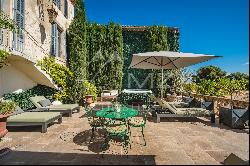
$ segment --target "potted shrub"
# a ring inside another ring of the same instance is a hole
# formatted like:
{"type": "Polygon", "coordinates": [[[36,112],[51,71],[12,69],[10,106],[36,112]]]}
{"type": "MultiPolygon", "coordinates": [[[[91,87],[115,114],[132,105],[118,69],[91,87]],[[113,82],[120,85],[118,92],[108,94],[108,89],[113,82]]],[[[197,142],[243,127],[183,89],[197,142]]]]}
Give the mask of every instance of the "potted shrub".
{"type": "Polygon", "coordinates": [[[8,131],[6,128],[6,124],[7,118],[11,115],[12,115],[15,110],[16,104],[13,102],[0,102],[0,139],[6,135],[8,131]]]}
{"type": "Polygon", "coordinates": [[[96,101],[97,95],[97,90],[94,84],[91,83],[87,81],[84,81],[83,83],[84,89],[83,96],[85,97],[85,101],[87,105],[89,105],[95,101],[96,101]]]}
{"type": "Polygon", "coordinates": [[[231,108],[225,108],[221,107],[219,111],[219,119],[220,123],[223,123],[231,127],[232,128],[244,128],[244,123],[238,124],[244,117],[248,113],[246,109],[235,109],[233,108],[234,104],[233,99],[233,94],[241,90],[245,90],[245,83],[240,80],[238,80],[227,78],[221,78],[220,81],[220,85],[223,90],[224,91],[228,94],[230,95],[230,101],[231,108]]]}

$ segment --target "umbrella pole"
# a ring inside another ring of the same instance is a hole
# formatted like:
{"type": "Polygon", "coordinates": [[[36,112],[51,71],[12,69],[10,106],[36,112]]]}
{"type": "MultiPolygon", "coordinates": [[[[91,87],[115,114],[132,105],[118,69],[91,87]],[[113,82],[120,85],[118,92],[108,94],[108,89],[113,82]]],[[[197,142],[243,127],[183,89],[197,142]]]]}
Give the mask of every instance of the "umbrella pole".
{"type": "Polygon", "coordinates": [[[163,77],[163,68],[160,70],[162,70],[161,73],[162,71],[162,75],[161,88],[161,99],[163,99],[163,80],[164,82],[163,77]]]}

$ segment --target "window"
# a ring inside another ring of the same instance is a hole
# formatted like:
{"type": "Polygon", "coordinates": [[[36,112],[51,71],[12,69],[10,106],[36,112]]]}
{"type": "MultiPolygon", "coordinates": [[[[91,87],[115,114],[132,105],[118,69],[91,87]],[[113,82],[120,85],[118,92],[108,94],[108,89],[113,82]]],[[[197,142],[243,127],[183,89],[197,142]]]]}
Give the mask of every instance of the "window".
{"type": "Polygon", "coordinates": [[[17,26],[17,33],[14,32],[13,35],[13,48],[17,51],[18,51],[22,52],[23,50],[24,37],[23,30],[25,26],[25,0],[14,0],[14,20],[17,26]]]}
{"type": "Polygon", "coordinates": [[[67,19],[68,17],[68,1],[66,0],[64,0],[64,15],[67,19]]]}
{"type": "Polygon", "coordinates": [[[61,39],[62,31],[61,31],[56,23],[53,23],[52,26],[51,45],[51,54],[55,56],[60,56],[61,52],[61,39]]]}
{"type": "Polygon", "coordinates": [[[57,6],[60,11],[61,8],[61,1],[59,0],[53,0],[53,3],[57,6]]]}

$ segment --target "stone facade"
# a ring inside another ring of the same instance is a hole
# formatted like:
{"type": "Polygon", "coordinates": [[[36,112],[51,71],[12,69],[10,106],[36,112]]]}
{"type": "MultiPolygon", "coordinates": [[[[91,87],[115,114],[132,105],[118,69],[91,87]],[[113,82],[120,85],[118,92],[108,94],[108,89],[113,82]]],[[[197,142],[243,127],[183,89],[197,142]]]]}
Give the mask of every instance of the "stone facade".
{"type": "MultiPolygon", "coordinates": [[[[11,50],[13,54],[21,56],[36,63],[40,59],[51,54],[51,33],[52,25],[49,20],[48,9],[54,8],[58,14],[54,21],[59,27],[61,32],[60,49],[60,54],[55,58],[60,62],[65,63],[66,57],[66,53],[65,49],[66,45],[65,40],[66,32],[73,18],[74,14],[74,7],[70,0],[61,0],[60,10],[53,2],[53,0],[24,0],[24,10],[25,8],[24,17],[24,30],[21,31],[24,35],[24,43],[23,50],[19,52],[12,50],[13,44],[13,33],[6,30],[4,30],[3,37],[5,42],[2,44],[6,47],[11,50]],[[67,19],[64,15],[64,11],[65,1],[67,1],[68,10],[67,19]]],[[[9,18],[14,19],[14,1],[16,0],[11,1],[7,0],[1,0],[2,6],[3,11],[9,18]]]]}
{"type": "MultiPolygon", "coordinates": [[[[42,82],[37,82],[38,78],[34,78],[24,77],[28,74],[22,71],[22,75],[19,72],[20,78],[18,76],[15,81],[13,81],[13,77],[8,74],[16,70],[19,70],[15,64],[16,61],[30,63],[29,65],[35,66],[38,61],[47,56],[50,56],[52,51],[52,24],[57,24],[58,34],[59,34],[57,39],[58,53],[55,57],[56,61],[61,64],[66,64],[67,57],[66,48],[66,33],[72,20],[74,16],[74,6],[71,0],[25,0],[0,0],[1,5],[0,6],[2,11],[1,14],[10,19],[17,20],[17,11],[16,13],[18,7],[17,3],[21,4],[18,8],[24,9],[23,16],[23,26],[19,32],[23,37],[20,42],[18,34],[7,30],[0,29],[0,48],[10,53],[10,57],[7,61],[7,66],[0,70],[0,97],[3,93],[7,93],[17,90],[12,88],[8,87],[8,83],[11,79],[11,83],[16,82],[17,85],[11,87],[17,87],[20,79],[28,84],[33,86],[35,81],[36,84],[42,84],[42,82]],[[57,15],[52,21],[49,12],[51,9],[57,13],[57,15]],[[53,2],[60,2],[57,4],[53,2]]],[[[20,86],[19,89],[27,89],[32,87],[26,85],[25,87],[20,86]]]]}

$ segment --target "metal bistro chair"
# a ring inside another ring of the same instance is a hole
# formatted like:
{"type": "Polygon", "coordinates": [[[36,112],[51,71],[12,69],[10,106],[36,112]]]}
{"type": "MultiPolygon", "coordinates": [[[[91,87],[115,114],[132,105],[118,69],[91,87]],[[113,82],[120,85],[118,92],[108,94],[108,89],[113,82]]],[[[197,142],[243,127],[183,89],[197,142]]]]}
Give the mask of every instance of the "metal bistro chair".
{"type": "MultiPolygon", "coordinates": [[[[104,141],[104,142],[101,147],[102,151],[104,151],[110,146],[109,144],[111,140],[112,140],[116,142],[117,138],[118,139],[122,141],[122,146],[125,153],[127,156],[128,150],[128,148],[129,144],[131,148],[131,146],[128,131],[128,129],[126,121],[121,120],[117,120],[111,119],[112,120],[107,120],[104,126],[104,130],[105,128],[107,135],[106,133],[106,137],[104,141]]],[[[103,158],[103,155],[102,156],[103,158]]]]}
{"type": "Polygon", "coordinates": [[[97,131],[97,128],[102,127],[103,127],[105,123],[105,119],[103,118],[97,117],[96,115],[96,111],[98,110],[94,110],[94,109],[90,107],[86,107],[85,110],[86,110],[86,114],[85,115],[88,119],[89,125],[91,126],[92,130],[91,137],[89,143],[90,143],[95,136],[95,131],[97,131]]]}
{"type": "Polygon", "coordinates": [[[146,146],[146,142],[144,133],[144,129],[146,125],[147,118],[147,114],[148,112],[146,106],[144,106],[136,106],[132,108],[136,109],[136,107],[138,107],[137,109],[138,111],[138,115],[134,117],[129,118],[128,123],[130,137],[131,135],[131,131],[130,127],[139,128],[141,128],[141,132],[144,142],[144,146],[146,146]]]}

